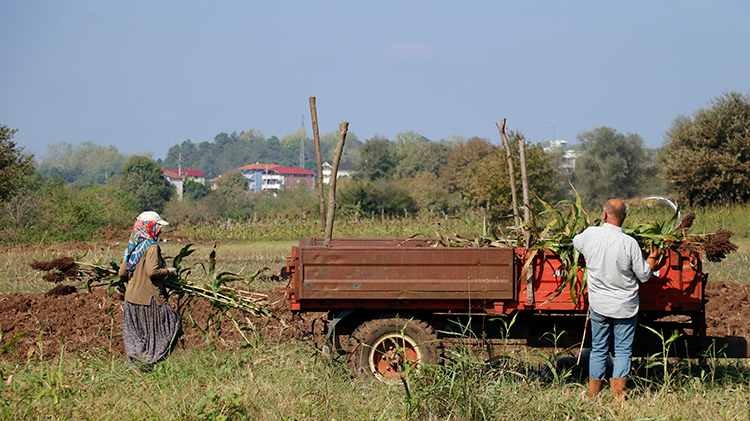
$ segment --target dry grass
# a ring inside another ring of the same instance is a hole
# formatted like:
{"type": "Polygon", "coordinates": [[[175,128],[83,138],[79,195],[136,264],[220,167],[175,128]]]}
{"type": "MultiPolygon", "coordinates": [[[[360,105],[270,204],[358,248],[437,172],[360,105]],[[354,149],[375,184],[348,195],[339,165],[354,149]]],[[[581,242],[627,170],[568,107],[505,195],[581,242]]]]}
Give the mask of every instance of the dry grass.
{"type": "Polygon", "coordinates": [[[738,250],[728,255],[726,259],[720,263],[704,262],[704,272],[708,273],[710,281],[736,282],[742,284],[750,284],[750,238],[746,237],[740,238],[732,238],[732,242],[738,246],[738,250]]]}
{"type": "Polygon", "coordinates": [[[35,261],[49,261],[62,257],[74,257],[85,256],[86,260],[108,259],[119,253],[120,257],[124,247],[120,248],[116,245],[77,243],[46,243],[40,244],[5,245],[0,246],[0,293],[18,292],[39,293],[45,292],[51,288],[51,284],[42,280],[43,273],[30,268],[30,264],[35,261]]]}
{"type": "MultiPolygon", "coordinates": [[[[106,244],[102,243],[46,243],[42,245],[5,245],[0,247],[0,293],[18,292],[41,293],[48,291],[54,285],[42,280],[43,272],[32,269],[29,265],[35,261],[50,261],[60,257],[72,257],[89,263],[99,263],[122,259],[125,243],[106,244]]],[[[256,281],[258,287],[277,285],[269,276],[279,274],[281,268],[285,265],[292,246],[299,243],[292,241],[265,242],[216,244],[217,258],[217,266],[220,270],[236,273],[246,277],[253,275],[256,271],[265,267],[269,268],[256,281]]],[[[214,249],[214,244],[195,244],[196,252],[184,261],[190,265],[199,262],[207,262],[209,253],[214,249]]],[[[181,243],[161,244],[162,252],[165,257],[175,256],[185,244],[181,243]]]]}

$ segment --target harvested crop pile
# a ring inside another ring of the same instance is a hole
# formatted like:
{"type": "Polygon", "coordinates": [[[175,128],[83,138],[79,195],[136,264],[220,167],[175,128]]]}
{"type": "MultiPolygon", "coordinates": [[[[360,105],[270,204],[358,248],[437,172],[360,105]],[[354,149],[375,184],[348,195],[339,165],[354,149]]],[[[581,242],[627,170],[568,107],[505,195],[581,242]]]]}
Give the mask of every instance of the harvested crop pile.
{"type": "MultiPolygon", "coordinates": [[[[0,357],[13,359],[23,362],[42,353],[46,357],[58,356],[64,343],[66,353],[89,353],[95,355],[124,354],[124,345],[122,339],[122,318],[123,294],[117,294],[109,301],[106,290],[98,289],[91,293],[81,291],[70,294],[29,294],[15,293],[0,295],[0,325],[2,329],[2,346],[18,334],[26,334],[12,345],[9,351],[0,357]]],[[[293,338],[306,338],[323,335],[322,325],[314,316],[302,321],[299,317],[293,318],[284,299],[284,287],[279,287],[269,291],[263,291],[268,297],[273,317],[237,315],[237,319],[258,332],[267,341],[274,343],[287,341],[293,338]]],[[[224,320],[221,329],[212,332],[213,346],[219,348],[232,347],[244,343],[239,333],[229,320],[224,320]]],[[[176,352],[186,349],[206,346],[204,337],[192,325],[189,321],[185,320],[183,326],[185,333],[183,346],[178,346],[176,352]]],[[[193,304],[193,317],[200,322],[208,315],[210,307],[206,300],[196,300],[193,304]]]]}
{"type": "Polygon", "coordinates": [[[73,258],[69,257],[62,257],[49,262],[33,262],[30,266],[34,269],[48,272],[43,277],[44,280],[49,282],[56,283],[61,282],[67,279],[74,279],[78,276],[79,268],[73,258]]]}

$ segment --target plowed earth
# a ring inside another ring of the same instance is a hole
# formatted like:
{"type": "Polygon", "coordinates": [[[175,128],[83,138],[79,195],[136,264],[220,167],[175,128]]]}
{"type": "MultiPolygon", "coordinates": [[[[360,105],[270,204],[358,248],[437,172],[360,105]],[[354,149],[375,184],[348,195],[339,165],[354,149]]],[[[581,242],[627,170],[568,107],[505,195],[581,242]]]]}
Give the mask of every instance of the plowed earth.
{"type": "MultiPolygon", "coordinates": [[[[63,291],[60,284],[45,294],[12,293],[0,295],[0,326],[3,332],[0,347],[5,346],[15,335],[24,334],[0,358],[14,358],[21,362],[42,354],[46,357],[53,357],[60,354],[63,344],[65,353],[124,354],[122,335],[123,294],[116,294],[110,299],[105,290],[96,290],[92,293],[63,291]]],[[[324,336],[323,313],[306,315],[304,319],[292,315],[284,298],[285,287],[277,287],[273,290],[261,292],[267,295],[271,316],[249,316],[245,314],[233,313],[235,320],[243,327],[243,331],[250,341],[258,332],[266,342],[278,343],[297,338],[319,338],[324,336]]],[[[212,329],[212,346],[219,348],[233,348],[245,342],[229,317],[223,317],[219,329],[212,329]]],[[[185,333],[175,352],[181,352],[186,349],[206,346],[206,339],[188,318],[186,312],[183,316],[183,329],[185,333]]],[[[192,307],[192,317],[204,328],[210,308],[206,300],[197,300],[192,307]]]]}
{"type": "MultiPolygon", "coordinates": [[[[122,321],[123,295],[117,294],[110,300],[103,289],[93,293],[65,291],[59,286],[45,294],[31,294],[15,293],[0,295],[0,325],[2,329],[1,347],[9,343],[15,336],[23,334],[1,357],[25,361],[34,356],[52,357],[60,354],[63,344],[65,353],[124,354],[121,325],[122,321]]],[[[268,342],[276,343],[297,339],[321,339],[324,335],[324,313],[307,314],[304,320],[298,316],[293,317],[284,298],[284,287],[279,286],[269,291],[262,291],[267,295],[273,317],[245,317],[237,314],[236,319],[249,328],[246,334],[251,338],[258,333],[268,342]]],[[[706,316],[709,336],[735,335],[750,338],[750,285],[727,282],[709,282],[706,288],[707,307],[706,316]]],[[[212,334],[213,347],[236,347],[243,339],[229,318],[224,318],[221,327],[212,334]]],[[[182,352],[186,349],[205,346],[205,339],[189,320],[185,320],[182,325],[185,331],[184,342],[175,352],[182,352]]],[[[209,310],[208,303],[199,301],[194,307],[192,315],[203,326],[209,310]]]]}

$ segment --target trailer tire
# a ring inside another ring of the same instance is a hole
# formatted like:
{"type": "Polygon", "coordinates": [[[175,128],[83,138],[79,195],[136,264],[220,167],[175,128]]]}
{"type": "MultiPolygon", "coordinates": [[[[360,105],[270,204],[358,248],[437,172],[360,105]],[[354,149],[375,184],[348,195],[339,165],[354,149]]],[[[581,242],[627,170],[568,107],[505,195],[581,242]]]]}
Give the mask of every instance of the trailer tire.
{"type": "Polygon", "coordinates": [[[373,377],[385,382],[395,382],[409,373],[418,370],[421,364],[438,364],[442,350],[442,345],[434,328],[424,321],[399,317],[393,318],[375,319],[364,322],[355,329],[349,340],[350,363],[358,374],[369,377],[373,377]]]}

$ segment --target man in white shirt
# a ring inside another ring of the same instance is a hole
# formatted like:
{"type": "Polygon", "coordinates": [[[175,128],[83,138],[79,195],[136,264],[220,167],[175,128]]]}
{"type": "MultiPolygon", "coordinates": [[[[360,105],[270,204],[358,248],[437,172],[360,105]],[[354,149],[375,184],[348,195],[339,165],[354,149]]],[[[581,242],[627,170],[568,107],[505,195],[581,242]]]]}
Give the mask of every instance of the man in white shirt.
{"type": "Polygon", "coordinates": [[[638,281],[645,282],[650,278],[657,262],[659,250],[652,246],[648,258],[644,259],[640,248],[636,240],[624,233],[621,227],[626,215],[626,208],[621,200],[611,199],[604,206],[601,226],[590,227],[580,234],[574,237],[573,246],[584,256],[586,263],[589,306],[592,332],[592,347],[589,363],[590,380],[589,385],[589,396],[593,397],[600,392],[604,381],[607,356],[612,338],[614,335],[614,365],[612,378],[610,384],[615,399],[621,402],[625,399],[627,377],[630,371],[633,340],[637,322],[639,306],[638,289],[638,281]]]}

